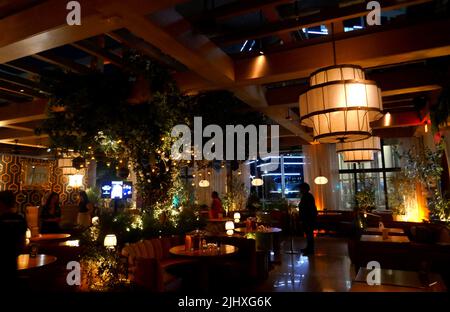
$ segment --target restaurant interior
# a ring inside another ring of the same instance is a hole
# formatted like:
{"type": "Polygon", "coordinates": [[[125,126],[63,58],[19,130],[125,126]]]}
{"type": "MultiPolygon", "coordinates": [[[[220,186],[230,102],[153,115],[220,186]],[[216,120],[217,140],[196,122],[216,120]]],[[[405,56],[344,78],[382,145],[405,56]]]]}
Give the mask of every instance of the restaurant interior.
{"type": "Polygon", "coordinates": [[[126,0],[13,0],[0,2],[0,222],[1,274],[11,278],[11,285],[25,292],[97,293],[102,292],[149,293],[218,292],[231,289],[238,292],[448,292],[450,278],[450,2],[442,0],[369,1],[359,0],[245,0],[126,0]]]}

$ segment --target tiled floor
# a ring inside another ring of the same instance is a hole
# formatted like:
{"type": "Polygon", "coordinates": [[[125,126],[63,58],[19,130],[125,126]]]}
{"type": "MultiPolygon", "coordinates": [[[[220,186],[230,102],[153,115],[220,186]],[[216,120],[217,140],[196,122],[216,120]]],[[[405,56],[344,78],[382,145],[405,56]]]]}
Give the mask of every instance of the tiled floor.
{"type": "MultiPolygon", "coordinates": [[[[351,286],[351,282],[355,275],[353,271],[347,250],[347,240],[341,238],[321,237],[316,238],[316,251],[315,255],[306,257],[299,254],[290,255],[284,252],[291,249],[291,245],[290,240],[282,242],[281,263],[275,264],[273,269],[270,271],[268,279],[262,284],[257,287],[256,291],[265,291],[298,292],[302,291],[311,292],[345,292],[349,290],[351,286]]],[[[295,238],[293,242],[293,249],[298,251],[305,247],[306,241],[302,238],[295,238]]]]}

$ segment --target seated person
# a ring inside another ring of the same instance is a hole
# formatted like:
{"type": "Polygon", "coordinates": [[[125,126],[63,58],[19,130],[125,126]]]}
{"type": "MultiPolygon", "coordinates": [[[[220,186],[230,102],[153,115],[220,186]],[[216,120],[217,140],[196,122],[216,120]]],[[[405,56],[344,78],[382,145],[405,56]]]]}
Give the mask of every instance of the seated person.
{"type": "Polygon", "coordinates": [[[85,191],[80,191],[79,195],[79,199],[78,208],[79,209],[78,216],[78,224],[83,227],[89,227],[91,223],[91,215],[94,209],[94,208],[93,204],[89,201],[87,194],[85,191]]]}
{"type": "Polygon", "coordinates": [[[61,219],[61,209],[59,205],[59,196],[56,192],[52,192],[47,199],[46,203],[43,207],[41,213],[41,233],[56,233],[60,232],[60,226],[59,226],[61,219]]]}
{"type": "Polygon", "coordinates": [[[2,191],[0,194],[0,249],[2,252],[0,259],[0,271],[2,283],[4,285],[8,285],[8,289],[14,289],[17,285],[17,256],[23,252],[25,245],[26,232],[27,228],[25,218],[21,215],[15,212],[15,195],[10,191],[2,191]]]}

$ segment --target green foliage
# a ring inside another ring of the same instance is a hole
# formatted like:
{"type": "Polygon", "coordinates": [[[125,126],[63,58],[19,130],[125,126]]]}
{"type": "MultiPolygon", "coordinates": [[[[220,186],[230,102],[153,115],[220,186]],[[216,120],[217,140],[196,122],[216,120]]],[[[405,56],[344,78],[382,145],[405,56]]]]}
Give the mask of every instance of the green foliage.
{"type": "Polygon", "coordinates": [[[438,131],[440,126],[447,126],[448,119],[450,115],[450,86],[448,83],[442,90],[436,103],[430,107],[430,118],[432,125],[434,131],[438,131]]]}
{"type": "Polygon", "coordinates": [[[420,183],[428,189],[437,187],[437,184],[440,179],[443,169],[441,165],[444,149],[444,145],[442,142],[436,146],[436,152],[426,147],[420,150],[415,147],[409,150],[404,154],[399,156],[403,163],[402,170],[406,178],[420,183]]]}
{"type": "Polygon", "coordinates": [[[229,187],[229,191],[227,192],[222,200],[222,205],[225,210],[227,214],[234,211],[238,211],[244,208],[246,203],[247,198],[249,191],[245,184],[233,173],[231,179],[229,187]]]}
{"type": "Polygon", "coordinates": [[[99,187],[91,187],[93,188],[88,188],[86,191],[87,197],[88,195],[88,199],[94,206],[98,205],[101,199],[101,191],[99,187]]]}
{"type": "Polygon", "coordinates": [[[359,185],[358,183],[359,188],[358,192],[356,192],[355,196],[355,200],[356,206],[359,212],[370,212],[376,208],[375,189],[374,182],[363,173],[359,174],[359,185]]]}
{"type": "Polygon", "coordinates": [[[423,150],[419,151],[415,148],[413,148],[403,155],[400,156],[403,161],[402,173],[401,174],[403,186],[399,191],[412,191],[408,185],[413,185],[418,182],[424,186],[428,192],[428,206],[431,221],[439,221],[450,222],[450,202],[448,194],[442,194],[439,185],[443,169],[442,165],[441,165],[445,147],[443,142],[440,142],[436,147],[436,151],[432,151],[431,149],[425,147],[423,150]]]}

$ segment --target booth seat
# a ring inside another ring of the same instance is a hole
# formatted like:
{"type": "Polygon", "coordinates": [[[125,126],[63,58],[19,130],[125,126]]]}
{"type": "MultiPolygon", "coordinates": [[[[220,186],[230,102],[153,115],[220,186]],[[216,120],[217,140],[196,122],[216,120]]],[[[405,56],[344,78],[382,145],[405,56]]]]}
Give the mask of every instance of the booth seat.
{"type": "Polygon", "coordinates": [[[181,282],[180,278],[169,272],[172,267],[192,263],[194,260],[189,259],[177,258],[170,255],[169,250],[172,247],[183,243],[180,237],[176,236],[170,236],[145,240],[125,246],[122,250],[122,256],[127,258],[129,280],[137,286],[147,290],[159,292],[176,290],[179,286],[181,282]]]}

